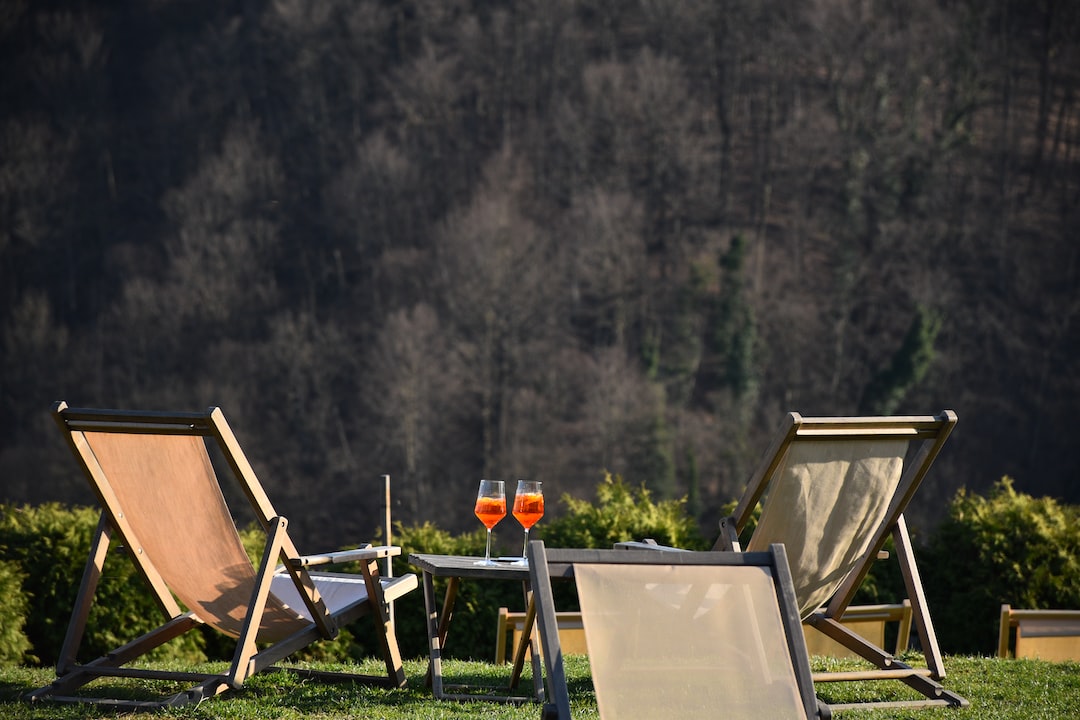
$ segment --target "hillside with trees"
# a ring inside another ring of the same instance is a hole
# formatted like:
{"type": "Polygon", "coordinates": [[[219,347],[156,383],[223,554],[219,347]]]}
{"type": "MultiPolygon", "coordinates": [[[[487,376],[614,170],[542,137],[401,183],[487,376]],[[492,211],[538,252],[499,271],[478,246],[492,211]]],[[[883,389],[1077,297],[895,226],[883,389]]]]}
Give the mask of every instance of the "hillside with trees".
{"type": "Polygon", "coordinates": [[[1008,474],[1024,492],[1080,502],[1072,421],[1080,394],[1080,97],[1080,4],[1058,0],[911,0],[907,2],[741,0],[416,0],[132,1],[8,0],[0,18],[0,501],[89,503],[89,493],[48,414],[51,404],[189,410],[221,405],[266,487],[302,535],[343,544],[379,524],[380,475],[394,477],[397,520],[474,528],[470,501],[480,477],[544,480],[550,496],[590,497],[605,468],[664,497],[685,496],[710,532],[719,506],[736,496],[785,411],[815,415],[957,411],[961,422],[912,508],[915,529],[935,523],[959,486],[982,490],[1008,474]]]}

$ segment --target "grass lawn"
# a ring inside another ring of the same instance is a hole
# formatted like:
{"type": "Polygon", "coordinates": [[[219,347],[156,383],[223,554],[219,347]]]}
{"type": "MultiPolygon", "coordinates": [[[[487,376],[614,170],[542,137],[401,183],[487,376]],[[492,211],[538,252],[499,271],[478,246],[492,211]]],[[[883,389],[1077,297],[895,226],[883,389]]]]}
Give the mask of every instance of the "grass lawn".
{"type": "MultiPolygon", "coordinates": [[[[301,681],[286,672],[256,676],[241,690],[195,705],[140,717],[238,719],[299,718],[326,720],[343,720],[347,718],[381,718],[386,720],[455,718],[536,719],[541,715],[537,704],[519,706],[482,702],[436,702],[424,685],[425,660],[407,661],[409,684],[405,690],[390,690],[347,684],[329,684],[301,681]]],[[[916,710],[861,710],[838,713],[840,720],[946,719],[1013,720],[1062,720],[1080,717],[1080,664],[959,657],[948,658],[946,686],[971,700],[970,709],[935,708],[916,710]]],[[[104,717],[136,717],[91,707],[50,704],[29,705],[17,699],[24,692],[52,680],[52,669],[0,668],[0,717],[12,720],[28,718],[55,720],[104,717]]],[[[915,697],[895,682],[870,685],[871,695],[867,694],[866,687],[840,683],[818,684],[818,695],[831,702],[847,702],[865,699],[905,699],[915,697]]],[[[585,656],[570,656],[566,662],[575,717],[598,717],[585,656]]],[[[496,683],[505,680],[507,669],[482,662],[449,661],[444,664],[447,680],[496,683]]],[[[844,661],[814,661],[815,669],[840,669],[857,667],[844,661]]],[[[379,671],[374,663],[364,671],[379,671]]]]}

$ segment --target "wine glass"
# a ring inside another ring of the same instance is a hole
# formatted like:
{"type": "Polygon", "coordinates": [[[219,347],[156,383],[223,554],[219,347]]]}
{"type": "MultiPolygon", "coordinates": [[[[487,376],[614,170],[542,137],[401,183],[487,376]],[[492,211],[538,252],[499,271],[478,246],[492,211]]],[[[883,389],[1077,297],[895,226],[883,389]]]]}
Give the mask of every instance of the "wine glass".
{"type": "Polygon", "coordinates": [[[527,564],[527,554],[529,530],[544,515],[544,499],[541,481],[518,480],[513,507],[513,515],[524,528],[524,542],[521,560],[516,560],[514,564],[527,564]]]}
{"type": "Polygon", "coordinates": [[[498,564],[490,558],[492,528],[506,516],[506,505],[504,481],[481,480],[475,505],[474,512],[487,529],[487,538],[485,556],[484,560],[475,562],[476,565],[493,565],[498,564]]]}

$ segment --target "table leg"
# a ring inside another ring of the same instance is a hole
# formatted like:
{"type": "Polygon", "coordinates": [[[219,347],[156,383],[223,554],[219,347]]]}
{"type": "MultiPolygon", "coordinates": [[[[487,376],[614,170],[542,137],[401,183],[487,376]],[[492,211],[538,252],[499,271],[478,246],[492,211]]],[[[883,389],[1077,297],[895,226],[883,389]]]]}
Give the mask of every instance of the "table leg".
{"type": "Polygon", "coordinates": [[[426,680],[426,685],[433,688],[437,697],[441,691],[441,650],[439,646],[439,636],[437,614],[435,607],[433,577],[429,572],[423,571],[422,578],[426,616],[426,622],[429,646],[429,662],[426,680]],[[435,687],[437,677],[439,687],[435,687]]]}
{"type": "Polygon", "coordinates": [[[424,571],[423,576],[424,593],[429,641],[429,664],[426,683],[432,688],[434,697],[441,699],[444,697],[442,669],[441,664],[441,652],[445,645],[449,624],[457,594],[459,580],[455,576],[449,579],[441,613],[436,612],[435,603],[434,582],[431,573],[424,571]]]}
{"type": "Polygon", "coordinates": [[[450,558],[450,562],[442,566],[439,556],[431,556],[434,561],[430,568],[426,557],[419,563],[422,575],[429,653],[426,683],[436,699],[472,702],[481,700],[508,703],[524,703],[542,701],[545,692],[539,643],[535,635],[535,613],[529,581],[519,572],[505,573],[505,568],[478,571],[465,567],[458,558],[450,558]],[[527,606],[528,621],[525,636],[531,645],[527,646],[523,637],[517,649],[517,665],[514,679],[508,694],[505,684],[470,683],[454,684],[453,679],[445,677],[442,661],[457,595],[462,577],[477,579],[513,579],[521,581],[527,606]],[[532,647],[533,680],[534,688],[532,693],[515,692],[514,686],[518,683],[524,663],[524,653],[527,647],[532,647]],[[436,592],[436,578],[445,578],[447,583],[441,609],[436,592]]]}

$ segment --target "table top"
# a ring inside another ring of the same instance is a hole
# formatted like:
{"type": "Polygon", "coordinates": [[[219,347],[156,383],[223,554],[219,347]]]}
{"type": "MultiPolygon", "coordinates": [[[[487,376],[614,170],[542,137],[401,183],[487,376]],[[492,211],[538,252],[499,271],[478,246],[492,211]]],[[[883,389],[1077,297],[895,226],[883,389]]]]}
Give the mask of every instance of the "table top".
{"type": "Polygon", "coordinates": [[[529,580],[529,569],[527,565],[514,565],[509,562],[498,562],[494,565],[479,565],[475,564],[483,557],[413,553],[408,556],[409,563],[436,577],[484,578],[488,579],[529,580]]]}

